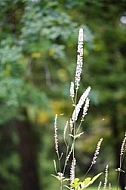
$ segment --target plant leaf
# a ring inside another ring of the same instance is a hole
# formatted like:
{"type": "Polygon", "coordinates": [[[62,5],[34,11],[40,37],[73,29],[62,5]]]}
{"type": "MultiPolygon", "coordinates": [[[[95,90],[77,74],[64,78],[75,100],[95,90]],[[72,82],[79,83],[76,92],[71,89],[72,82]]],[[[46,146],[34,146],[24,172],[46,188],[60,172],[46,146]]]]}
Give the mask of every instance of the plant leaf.
{"type": "Polygon", "coordinates": [[[91,181],[91,177],[87,177],[89,178],[87,178],[82,182],[86,185],[89,184],[91,181]]]}
{"type": "Polygon", "coordinates": [[[72,184],[69,185],[72,187],[76,187],[74,188],[80,187],[78,186],[82,183],[79,181],[79,178],[75,178],[72,184]]]}
{"type": "Polygon", "coordinates": [[[61,178],[58,174],[57,176],[52,174],[51,175],[60,181],[62,180],[62,176],[61,178]]]}
{"type": "Polygon", "coordinates": [[[101,174],[102,176],[102,172],[93,177],[91,181],[92,183],[99,177],[100,177],[101,174]]]}
{"type": "Polygon", "coordinates": [[[93,183],[102,173],[102,172],[98,174],[91,179],[91,177],[86,178],[82,183],[81,181],[81,188],[83,189],[87,187],[93,183]]]}

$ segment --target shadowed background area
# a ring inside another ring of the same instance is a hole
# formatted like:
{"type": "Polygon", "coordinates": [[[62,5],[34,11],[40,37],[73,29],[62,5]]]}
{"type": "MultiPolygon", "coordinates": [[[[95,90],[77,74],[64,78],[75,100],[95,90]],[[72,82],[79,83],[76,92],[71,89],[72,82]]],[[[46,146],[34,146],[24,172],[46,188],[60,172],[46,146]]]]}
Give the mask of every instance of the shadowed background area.
{"type": "MultiPolygon", "coordinates": [[[[74,80],[76,64],[78,31],[80,27],[84,29],[84,63],[80,88],[79,93],[82,94],[89,84],[92,88],[90,95],[90,105],[89,112],[82,126],[82,130],[84,134],[76,144],[77,170],[77,175],[83,177],[89,166],[96,147],[97,143],[100,138],[104,139],[101,147],[101,151],[96,164],[92,169],[90,176],[105,170],[106,164],[109,164],[109,181],[113,187],[116,186],[117,178],[117,173],[114,169],[119,167],[120,148],[126,129],[126,29],[126,0],[108,0],[104,1],[96,0],[92,1],[88,0],[55,0],[51,1],[45,0],[0,0],[0,39],[1,43],[0,50],[0,189],[5,190],[45,190],[58,189],[58,183],[51,175],[54,171],[53,162],[55,155],[53,130],[54,118],[56,113],[60,115],[58,122],[60,151],[65,153],[65,149],[62,137],[65,123],[71,115],[72,111],[72,103],[69,94],[70,82],[74,80]]],[[[120,184],[121,189],[123,190],[126,185],[126,177],[125,173],[121,173],[120,184]]],[[[123,162],[122,168],[126,171],[126,157],[123,162]]]]}

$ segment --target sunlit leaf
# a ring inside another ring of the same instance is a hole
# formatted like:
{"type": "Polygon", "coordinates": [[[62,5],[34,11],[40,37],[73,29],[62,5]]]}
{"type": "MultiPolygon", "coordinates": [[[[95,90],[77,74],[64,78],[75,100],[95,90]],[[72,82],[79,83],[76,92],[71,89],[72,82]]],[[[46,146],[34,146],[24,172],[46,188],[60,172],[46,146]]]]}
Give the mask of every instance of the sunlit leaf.
{"type": "Polygon", "coordinates": [[[93,183],[102,173],[100,173],[98,174],[91,179],[91,177],[86,178],[81,184],[82,189],[83,189],[87,187],[93,183]]]}
{"type": "Polygon", "coordinates": [[[91,178],[89,177],[87,178],[83,181],[83,182],[85,186],[89,185],[91,181],[91,178]]]}
{"type": "Polygon", "coordinates": [[[81,183],[78,178],[75,178],[72,184],[69,185],[72,187],[78,187],[80,184],[81,183]]]}
{"type": "Polygon", "coordinates": [[[102,175],[102,172],[98,174],[92,178],[91,182],[93,183],[96,179],[102,175]]]}

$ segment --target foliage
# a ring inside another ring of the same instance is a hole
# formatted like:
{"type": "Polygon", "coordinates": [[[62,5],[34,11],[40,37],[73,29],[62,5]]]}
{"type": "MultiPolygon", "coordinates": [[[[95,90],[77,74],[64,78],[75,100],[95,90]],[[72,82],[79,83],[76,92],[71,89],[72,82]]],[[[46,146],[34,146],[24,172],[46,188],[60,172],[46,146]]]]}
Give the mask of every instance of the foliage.
{"type": "Polygon", "coordinates": [[[89,177],[83,180],[85,181],[81,182],[79,182],[81,181],[77,178],[76,177],[71,185],[71,187],[72,187],[76,190],[82,190],[86,188],[92,184],[93,182],[94,184],[94,181],[103,173],[100,173],[98,174],[91,179],[90,177],[89,177]]]}

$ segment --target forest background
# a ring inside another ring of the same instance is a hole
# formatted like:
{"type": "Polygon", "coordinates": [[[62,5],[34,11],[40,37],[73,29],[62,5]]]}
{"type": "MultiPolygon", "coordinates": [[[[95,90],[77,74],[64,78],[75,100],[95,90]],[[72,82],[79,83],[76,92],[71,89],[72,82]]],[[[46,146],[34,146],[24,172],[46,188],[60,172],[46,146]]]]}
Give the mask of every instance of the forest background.
{"type": "MultiPolygon", "coordinates": [[[[92,88],[90,99],[90,109],[82,128],[84,135],[78,142],[76,147],[78,164],[77,169],[77,175],[83,176],[88,168],[97,143],[100,138],[104,138],[100,154],[98,158],[98,162],[92,171],[92,175],[100,172],[105,169],[107,163],[109,166],[109,181],[116,186],[117,174],[114,169],[119,167],[119,160],[120,148],[126,129],[126,1],[124,0],[62,0],[55,0],[51,1],[45,0],[0,0],[0,39],[1,43],[0,50],[0,189],[5,190],[12,190],[16,189],[21,190],[45,190],[58,189],[57,183],[50,173],[54,173],[53,162],[55,156],[53,130],[54,117],[56,113],[60,115],[59,127],[61,151],[64,151],[61,137],[63,132],[65,121],[69,118],[72,108],[69,92],[70,82],[73,81],[76,65],[76,52],[78,31],[80,27],[84,29],[84,64],[80,89],[81,94],[89,84],[92,88]]],[[[121,173],[121,179],[120,184],[123,190],[126,185],[126,175],[121,173]]],[[[123,165],[126,171],[126,158],[123,165]]]]}

